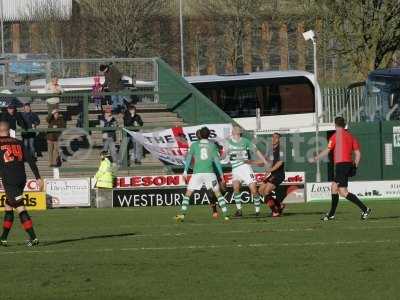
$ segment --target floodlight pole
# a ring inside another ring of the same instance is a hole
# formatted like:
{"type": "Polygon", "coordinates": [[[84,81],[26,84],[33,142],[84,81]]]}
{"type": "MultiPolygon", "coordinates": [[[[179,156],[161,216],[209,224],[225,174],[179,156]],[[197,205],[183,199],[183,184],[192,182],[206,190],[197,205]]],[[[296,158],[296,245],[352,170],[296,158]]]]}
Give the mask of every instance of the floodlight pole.
{"type": "Polygon", "coordinates": [[[184,0],[180,0],[179,3],[179,7],[180,13],[179,11],[180,21],[180,41],[181,67],[181,74],[183,78],[185,74],[184,57],[184,44],[183,25],[183,5],[182,1],[184,0]]]}
{"type": "MultiPolygon", "coordinates": [[[[317,97],[317,93],[315,91],[315,144],[316,152],[318,155],[319,151],[319,97],[317,97]]],[[[312,40],[313,45],[314,75],[314,88],[316,89],[318,85],[317,76],[318,69],[317,64],[317,45],[315,36],[312,40]]],[[[316,182],[321,182],[320,160],[316,160],[316,182]]]]}
{"type": "MultiPolygon", "coordinates": [[[[1,53],[2,59],[5,59],[5,54],[4,35],[4,13],[3,0],[0,0],[0,21],[1,39],[1,53]]],[[[5,65],[3,65],[3,88],[6,84],[5,71],[5,65]]]]}

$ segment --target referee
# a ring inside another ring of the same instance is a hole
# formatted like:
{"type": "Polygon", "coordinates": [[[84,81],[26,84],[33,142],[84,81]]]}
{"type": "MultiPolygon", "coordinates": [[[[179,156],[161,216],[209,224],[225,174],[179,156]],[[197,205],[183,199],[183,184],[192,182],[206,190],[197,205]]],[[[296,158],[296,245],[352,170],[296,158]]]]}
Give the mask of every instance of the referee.
{"type": "Polygon", "coordinates": [[[355,137],[345,129],[346,124],[343,117],[335,117],[335,125],[336,131],[329,140],[328,147],[317,155],[317,156],[310,160],[310,162],[315,162],[321,158],[328,155],[333,150],[333,154],[335,167],[335,175],[331,187],[331,198],[332,196],[331,208],[329,212],[320,219],[324,221],[334,220],[339,199],[339,195],[345,198],[358,206],[361,210],[361,219],[366,220],[371,212],[371,209],[366,207],[357,196],[349,192],[347,188],[348,186],[348,179],[356,174],[356,171],[361,159],[361,154],[359,144],[355,137]],[[354,162],[353,159],[353,152],[354,154],[354,162]]]}
{"type": "Polygon", "coordinates": [[[0,237],[0,246],[8,246],[7,238],[13,224],[14,218],[14,208],[19,215],[20,221],[22,226],[29,236],[27,243],[29,247],[35,246],[39,243],[34,230],[31,218],[24,205],[23,192],[26,182],[25,162],[28,162],[37,180],[38,186],[41,186],[40,174],[36,164],[30,153],[23,146],[23,144],[20,140],[10,137],[10,126],[8,122],[0,121],[0,173],[6,196],[5,207],[5,211],[3,225],[3,231],[0,237]]]}

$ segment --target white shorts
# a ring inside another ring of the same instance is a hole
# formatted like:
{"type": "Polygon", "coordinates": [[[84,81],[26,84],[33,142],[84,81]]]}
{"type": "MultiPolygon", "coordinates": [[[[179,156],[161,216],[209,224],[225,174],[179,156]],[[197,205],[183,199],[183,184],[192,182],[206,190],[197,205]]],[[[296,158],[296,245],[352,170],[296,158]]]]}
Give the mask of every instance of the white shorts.
{"type": "Polygon", "coordinates": [[[198,174],[193,174],[189,182],[187,189],[192,191],[199,190],[204,186],[208,189],[212,189],[214,191],[218,191],[219,189],[219,184],[216,175],[213,173],[196,173],[198,174]]]}
{"type": "Polygon", "coordinates": [[[248,186],[253,183],[256,183],[256,179],[253,171],[250,165],[246,164],[242,164],[242,165],[232,169],[232,181],[238,181],[241,183],[243,183],[248,186]]]}

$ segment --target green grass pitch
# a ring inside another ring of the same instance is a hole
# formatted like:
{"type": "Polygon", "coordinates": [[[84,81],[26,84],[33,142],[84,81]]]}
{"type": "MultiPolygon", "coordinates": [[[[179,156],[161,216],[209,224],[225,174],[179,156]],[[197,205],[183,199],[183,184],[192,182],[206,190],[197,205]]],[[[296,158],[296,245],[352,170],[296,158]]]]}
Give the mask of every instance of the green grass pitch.
{"type": "Polygon", "coordinates": [[[336,221],[325,223],[319,221],[320,215],[328,209],[330,203],[300,204],[289,205],[286,216],[277,219],[252,217],[253,207],[247,204],[244,211],[247,217],[227,222],[211,219],[209,207],[203,206],[191,207],[185,223],[175,224],[172,218],[178,209],[169,207],[120,209],[61,209],[32,213],[35,226],[42,243],[39,247],[31,249],[24,246],[22,242],[25,238],[17,219],[9,237],[10,247],[0,249],[0,262],[2,278],[0,299],[230,299],[399,299],[400,273],[400,201],[367,202],[374,212],[368,221],[359,221],[359,211],[350,203],[340,203],[336,221]]]}

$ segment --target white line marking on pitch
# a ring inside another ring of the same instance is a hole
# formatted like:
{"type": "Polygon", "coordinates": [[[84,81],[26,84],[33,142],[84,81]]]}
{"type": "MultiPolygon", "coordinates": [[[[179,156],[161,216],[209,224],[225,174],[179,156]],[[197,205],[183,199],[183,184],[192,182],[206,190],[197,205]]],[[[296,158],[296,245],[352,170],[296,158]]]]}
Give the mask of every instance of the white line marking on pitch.
{"type": "Polygon", "coordinates": [[[205,249],[228,248],[249,248],[272,247],[296,247],[319,246],[339,246],[346,245],[369,244],[379,244],[396,243],[400,242],[399,240],[377,240],[373,241],[363,240],[357,241],[345,241],[323,242],[290,243],[268,243],[246,244],[217,245],[190,245],[186,246],[156,247],[137,247],[113,249],[109,248],[99,249],[78,249],[80,248],[45,250],[32,250],[12,251],[0,252],[0,256],[15,254],[38,254],[49,253],[47,254],[60,253],[85,252],[118,252],[141,251],[157,251],[180,250],[198,250],[205,249]]]}
{"type": "MultiPolygon", "coordinates": [[[[293,229],[295,228],[279,229],[266,228],[255,230],[235,230],[218,232],[217,230],[214,234],[252,234],[263,233],[298,232],[306,232],[317,231],[323,227],[319,227],[317,228],[311,228],[293,229]]],[[[176,233],[170,233],[152,234],[154,233],[146,234],[139,234],[135,235],[127,236],[127,238],[131,238],[154,237],[160,237],[164,236],[169,237],[177,237],[181,236],[202,234],[206,232],[194,232],[192,231],[187,233],[182,232],[176,233]]],[[[344,227],[340,229],[356,230],[391,229],[400,229],[400,226],[382,226],[380,227],[376,226],[372,227],[344,227]]]]}

